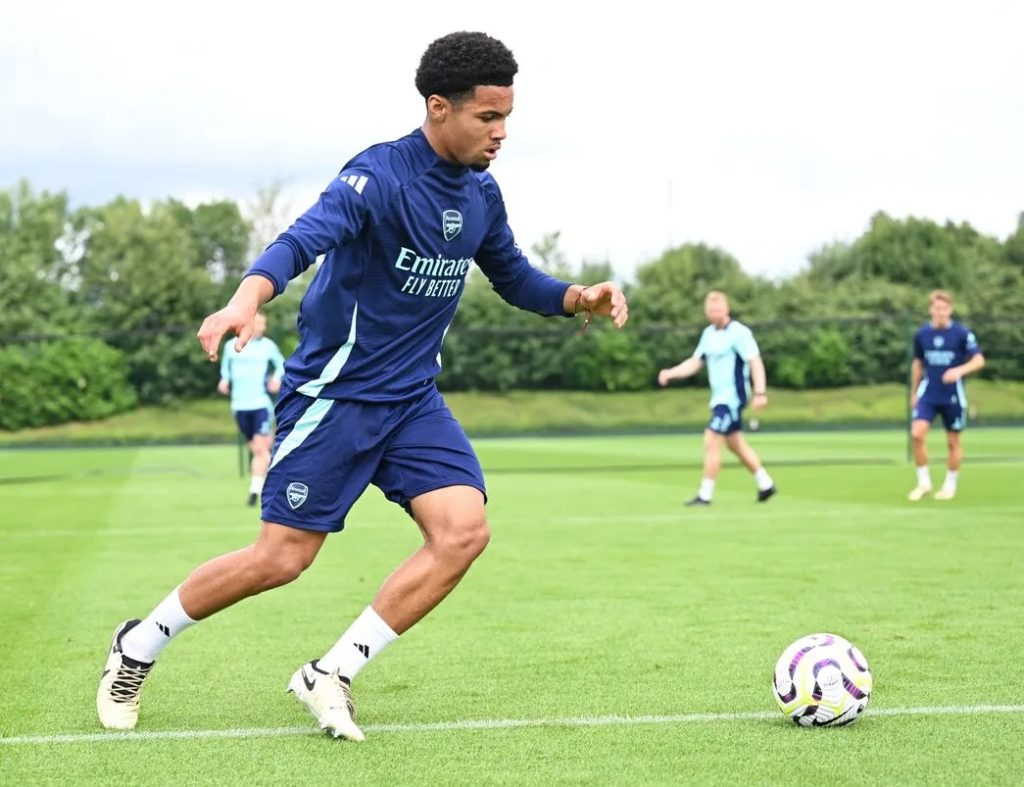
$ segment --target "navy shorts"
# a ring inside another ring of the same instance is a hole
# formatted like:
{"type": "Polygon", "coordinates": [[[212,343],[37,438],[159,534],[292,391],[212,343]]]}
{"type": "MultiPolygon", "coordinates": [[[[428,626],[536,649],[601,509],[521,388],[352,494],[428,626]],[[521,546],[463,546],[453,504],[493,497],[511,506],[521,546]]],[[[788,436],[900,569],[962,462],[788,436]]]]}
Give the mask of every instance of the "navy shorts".
{"type": "Polygon", "coordinates": [[[320,532],[342,531],[350,508],[372,482],[387,498],[409,510],[410,500],[424,493],[449,486],[467,485],[486,493],[481,465],[463,430],[446,405],[440,393],[432,384],[419,399],[396,403],[375,403],[313,398],[283,388],[276,409],[278,427],[271,462],[262,493],[262,520],[320,532]]]}
{"type": "Polygon", "coordinates": [[[742,423],[741,419],[742,411],[742,406],[735,409],[723,404],[719,404],[712,407],[711,417],[707,426],[708,429],[719,434],[728,435],[742,430],[742,423]]]}
{"type": "Polygon", "coordinates": [[[944,426],[947,431],[956,432],[962,431],[965,425],[964,408],[959,402],[942,404],[923,401],[918,401],[912,412],[912,420],[923,420],[931,423],[937,414],[941,415],[944,426]]]}
{"type": "Polygon", "coordinates": [[[256,435],[268,435],[271,430],[271,415],[269,409],[264,408],[253,410],[244,410],[234,411],[235,418],[241,432],[247,440],[251,440],[256,435]]]}

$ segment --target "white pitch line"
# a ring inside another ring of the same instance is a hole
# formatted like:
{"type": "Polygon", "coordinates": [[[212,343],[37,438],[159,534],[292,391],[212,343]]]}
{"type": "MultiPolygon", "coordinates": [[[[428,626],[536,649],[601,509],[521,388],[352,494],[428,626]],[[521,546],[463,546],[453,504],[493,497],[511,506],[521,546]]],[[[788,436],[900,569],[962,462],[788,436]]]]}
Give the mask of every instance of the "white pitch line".
{"type": "MultiPolygon", "coordinates": [[[[467,730],[487,730],[538,727],[586,727],[710,723],[741,721],[783,720],[779,713],[767,711],[726,713],[694,713],[670,715],[606,716],[535,719],[488,719],[439,722],[364,725],[362,729],[367,733],[441,732],[467,730]]],[[[0,745],[63,744],[162,740],[275,737],[318,734],[314,726],[253,728],[91,733],[0,737],[0,745]]],[[[904,716],[949,715],[1024,714],[1024,705],[977,705],[973,706],[936,706],[870,709],[865,715],[887,717],[904,716]]]]}

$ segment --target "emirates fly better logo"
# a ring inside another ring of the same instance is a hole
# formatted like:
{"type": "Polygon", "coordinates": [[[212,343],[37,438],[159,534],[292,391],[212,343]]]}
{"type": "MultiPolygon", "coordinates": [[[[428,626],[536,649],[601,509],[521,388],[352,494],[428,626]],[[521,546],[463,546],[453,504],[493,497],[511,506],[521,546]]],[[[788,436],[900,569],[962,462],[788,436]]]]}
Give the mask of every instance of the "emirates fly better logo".
{"type": "Polygon", "coordinates": [[[463,225],[463,215],[457,210],[450,209],[444,211],[442,215],[442,224],[444,237],[446,241],[450,241],[454,238],[461,232],[463,225]]]}

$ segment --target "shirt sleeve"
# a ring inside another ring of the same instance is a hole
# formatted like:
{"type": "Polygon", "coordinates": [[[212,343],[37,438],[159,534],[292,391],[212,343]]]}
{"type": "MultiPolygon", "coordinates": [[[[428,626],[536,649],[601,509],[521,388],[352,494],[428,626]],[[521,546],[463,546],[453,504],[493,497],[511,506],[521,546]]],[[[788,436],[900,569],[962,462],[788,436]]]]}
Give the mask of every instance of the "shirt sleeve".
{"type": "Polygon", "coordinates": [[[914,334],[913,347],[914,358],[924,361],[924,353],[921,338],[921,330],[919,330],[914,334]]]}
{"type": "Polygon", "coordinates": [[[751,330],[746,326],[739,326],[734,339],[734,346],[736,351],[745,363],[760,355],[759,348],[751,330]]]}
{"type": "Polygon", "coordinates": [[[230,355],[229,357],[230,339],[224,345],[221,353],[220,374],[220,378],[221,380],[230,382],[230,355]]]}
{"type": "Polygon", "coordinates": [[[507,302],[522,309],[545,315],[559,315],[570,316],[564,310],[564,295],[570,284],[553,277],[531,265],[515,241],[514,236],[508,224],[506,211],[497,185],[489,175],[482,179],[489,202],[490,229],[475,257],[477,264],[490,281],[495,291],[507,302]]]}
{"type": "Polygon", "coordinates": [[[322,192],[317,202],[304,213],[253,262],[245,276],[262,275],[273,283],[276,296],[283,292],[289,281],[302,273],[321,255],[354,239],[361,233],[373,204],[379,197],[377,178],[365,167],[346,168],[322,192]]]}
{"type": "Polygon", "coordinates": [[[707,332],[706,328],[701,334],[698,344],[693,353],[692,357],[699,358],[703,360],[707,352],[707,344],[706,340],[707,332]]]}
{"type": "Polygon", "coordinates": [[[973,331],[969,329],[965,329],[965,345],[964,349],[966,356],[968,359],[980,353],[981,350],[975,335],[973,331]]]}

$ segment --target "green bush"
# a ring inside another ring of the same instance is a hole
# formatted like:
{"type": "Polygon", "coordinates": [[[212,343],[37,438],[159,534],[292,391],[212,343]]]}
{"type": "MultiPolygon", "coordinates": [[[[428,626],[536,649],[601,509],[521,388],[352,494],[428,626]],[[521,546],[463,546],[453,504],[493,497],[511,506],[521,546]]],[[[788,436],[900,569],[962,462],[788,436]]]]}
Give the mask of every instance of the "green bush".
{"type": "Polygon", "coordinates": [[[128,378],[128,365],[122,353],[97,339],[63,339],[0,347],[0,429],[9,430],[104,418],[133,408],[137,402],[137,395],[128,378]]]}

